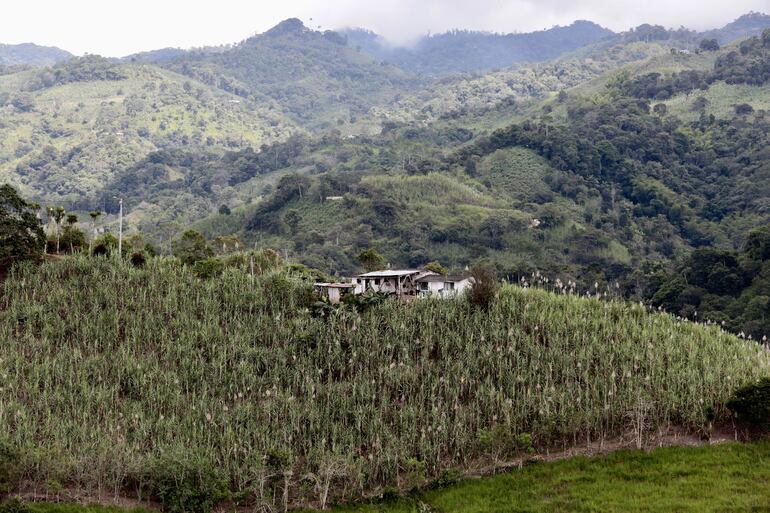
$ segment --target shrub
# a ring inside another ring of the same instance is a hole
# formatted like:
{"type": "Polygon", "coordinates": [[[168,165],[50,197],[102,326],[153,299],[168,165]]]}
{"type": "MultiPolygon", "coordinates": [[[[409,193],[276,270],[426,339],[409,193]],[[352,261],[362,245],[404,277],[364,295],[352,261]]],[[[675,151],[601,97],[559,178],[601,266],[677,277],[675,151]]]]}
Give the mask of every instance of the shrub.
{"type": "Polygon", "coordinates": [[[431,271],[441,275],[445,275],[448,274],[448,271],[443,265],[436,261],[428,263],[424,266],[425,270],[431,271]]]}
{"type": "Polygon", "coordinates": [[[192,269],[193,273],[199,278],[204,279],[209,279],[222,273],[224,269],[224,263],[215,258],[206,258],[208,259],[201,260],[194,263],[192,269]]]}
{"type": "Polygon", "coordinates": [[[397,502],[400,498],[399,490],[394,487],[385,487],[379,497],[380,501],[383,503],[393,503],[397,502]]]}
{"type": "Polygon", "coordinates": [[[439,475],[433,482],[431,485],[431,489],[441,489],[449,487],[454,485],[458,482],[459,478],[459,473],[453,470],[445,469],[439,475]]]}
{"type": "Polygon", "coordinates": [[[203,235],[199,232],[195,230],[187,230],[180,237],[172,242],[172,250],[174,255],[178,258],[186,265],[192,265],[199,261],[204,260],[213,256],[213,252],[207,243],[203,235]]]}
{"type": "Polygon", "coordinates": [[[170,513],[210,513],[218,503],[227,498],[228,492],[227,484],[220,474],[209,462],[202,458],[176,457],[165,457],[156,461],[151,474],[151,483],[153,496],[161,503],[163,511],[170,513]]]}
{"type": "Polygon", "coordinates": [[[765,432],[770,432],[770,378],[762,378],[758,382],[747,385],[738,389],[727,403],[727,407],[734,413],[739,423],[750,427],[757,428],[765,432]]]}
{"type": "Polygon", "coordinates": [[[21,472],[18,452],[12,448],[9,444],[0,441],[0,498],[12,491],[16,486],[20,477],[21,472]]]}
{"type": "Polygon", "coordinates": [[[18,498],[12,498],[5,502],[0,505],[0,513],[31,513],[31,509],[18,498]]]}
{"type": "Polygon", "coordinates": [[[384,257],[375,250],[370,248],[364,251],[358,255],[358,260],[363,267],[367,272],[371,272],[379,270],[383,268],[385,264],[384,257]]]}
{"type": "Polygon", "coordinates": [[[750,104],[742,103],[744,104],[739,104],[735,106],[735,113],[738,115],[747,115],[753,113],[754,109],[753,108],[750,104]]]}
{"type": "MultiPolygon", "coordinates": [[[[98,243],[100,244],[95,245],[92,251],[92,256],[99,256],[106,257],[110,255],[110,249],[107,244],[102,243],[98,243]]],[[[55,251],[55,245],[54,248],[55,251]]]]}
{"type": "Polygon", "coordinates": [[[492,268],[486,265],[477,265],[471,271],[473,282],[469,294],[469,301],[475,306],[485,310],[489,308],[496,297],[499,286],[496,274],[492,268]]]}
{"type": "Polygon", "coordinates": [[[139,268],[143,267],[146,263],[146,256],[141,252],[133,252],[130,258],[130,261],[133,266],[139,268]]]}

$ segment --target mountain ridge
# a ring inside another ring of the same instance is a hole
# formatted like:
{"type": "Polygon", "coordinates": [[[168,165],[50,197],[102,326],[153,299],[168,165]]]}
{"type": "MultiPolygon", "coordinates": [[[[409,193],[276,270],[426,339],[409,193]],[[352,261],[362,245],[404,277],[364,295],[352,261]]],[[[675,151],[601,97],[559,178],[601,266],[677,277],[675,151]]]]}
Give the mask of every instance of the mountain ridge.
{"type": "Polygon", "coordinates": [[[73,57],[73,54],[57,47],[38,45],[34,43],[10,44],[4,44],[0,43],[0,65],[9,66],[20,65],[43,66],[56,64],[67,60],[73,57]]]}

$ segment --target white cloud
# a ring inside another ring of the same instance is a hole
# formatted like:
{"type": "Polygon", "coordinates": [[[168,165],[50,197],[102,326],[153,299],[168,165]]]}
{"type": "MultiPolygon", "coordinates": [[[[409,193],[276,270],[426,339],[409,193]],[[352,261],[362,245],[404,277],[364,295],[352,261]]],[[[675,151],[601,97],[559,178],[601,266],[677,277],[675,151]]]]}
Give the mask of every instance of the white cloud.
{"type": "Polygon", "coordinates": [[[425,33],[464,28],[502,32],[520,32],[544,29],[557,24],[565,25],[577,19],[589,19],[615,30],[624,30],[644,22],[674,27],[682,25],[696,29],[717,28],[747,11],[770,11],[770,0],[631,0],[293,0],[271,1],[219,0],[215,1],[167,0],[8,0],[0,13],[0,42],[9,43],[29,42],[58,46],[76,53],[90,52],[113,56],[170,46],[187,47],[237,42],[257,32],[262,32],[287,17],[298,17],[312,27],[332,28],[359,26],[369,28],[397,42],[407,42],[425,33]]]}

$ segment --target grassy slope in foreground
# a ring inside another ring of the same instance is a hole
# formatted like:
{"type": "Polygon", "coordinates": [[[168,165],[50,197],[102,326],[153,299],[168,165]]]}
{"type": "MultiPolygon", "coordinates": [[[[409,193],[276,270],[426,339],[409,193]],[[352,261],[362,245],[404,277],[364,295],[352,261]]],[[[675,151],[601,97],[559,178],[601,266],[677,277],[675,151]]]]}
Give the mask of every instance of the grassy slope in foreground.
{"type": "Polygon", "coordinates": [[[673,447],[658,449],[648,453],[637,451],[622,451],[598,458],[576,457],[561,461],[529,466],[522,470],[481,479],[465,481],[445,489],[429,492],[414,500],[391,504],[364,505],[336,509],[337,513],[416,513],[423,511],[450,513],[496,513],[525,512],[530,513],[585,512],[620,513],[642,512],[651,513],[770,512],[770,442],[743,445],[736,443],[695,448],[673,447]]]}
{"type": "MultiPolygon", "coordinates": [[[[673,511],[683,513],[750,512],[755,513],[770,512],[767,499],[770,494],[770,441],[746,445],[730,444],[692,448],[670,447],[646,453],[639,451],[622,451],[598,458],[575,457],[571,459],[527,466],[523,470],[465,482],[395,503],[362,505],[333,509],[337,513],[417,513],[427,509],[420,509],[419,502],[441,513],[499,513],[522,512],[537,513],[580,512],[627,513],[635,512],[666,513],[673,511]]],[[[47,504],[31,504],[32,513],[131,513],[126,510],[110,508],[47,504]]]]}
{"type": "Polygon", "coordinates": [[[155,259],[140,271],[118,263],[77,257],[47,264],[6,280],[0,302],[0,434],[21,456],[23,474],[39,492],[52,482],[93,493],[102,488],[129,494],[150,489],[157,473],[196,465],[221,472],[231,492],[243,492],[259,504],[279,500],[287,483],[292,505],[317,504],[328,482],[330,500],[350,501],[386,486],[411,487],[417,482],[433,479],[445,468],[473,468],[516,453],[509,444],[502,448],[483,445],[478,434],[493,427],[515,435],[530,433],[537,448],[612,437],[640,426],[652,432],[677,423],[695,431],[708,429],[710,411],[723,418],[725,401],[735,387],[768,372],[768,358],[760,347],[713,329],[647,313],[639,306],[590,300],[505,287],[489,312],[473,311],[465,301],[419,301],[406,305],[390,300],[361,315],[345,309],[325,320],[307,312],[307,288],[280,270],[252,280],[236,269],[215,280],[201,282],[171,260],[155,259]]]}

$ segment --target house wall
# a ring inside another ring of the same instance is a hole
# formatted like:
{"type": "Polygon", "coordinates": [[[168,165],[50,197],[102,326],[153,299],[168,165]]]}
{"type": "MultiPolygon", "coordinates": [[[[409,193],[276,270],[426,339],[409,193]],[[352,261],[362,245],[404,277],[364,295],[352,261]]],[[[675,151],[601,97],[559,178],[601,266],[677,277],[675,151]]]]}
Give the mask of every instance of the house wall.
{"type": "Polygon", "coordinates": [[[401,291],[405,293],[410,290],[410,281],[408,277],[393,277],[391,278],[355,278],[353,283],[355,284],[355,294],[361,294],[372,288],[376,292],[395,294],[399,292],[399,278],[402,282],[401,287],[401,291]],[[362,283],[358,283],[360,279],[362,283]]]}
{"type": "Polygon", "coordinates": [[[454,293],[455,295],[459,295],[463,293],[468,289],[471,287],[472,283],[471,279],[469,278],[456,283],[455,284],[455,288],[454,293]]]}
{"type": "Polygon", "coordinates": [[[419,288],[421,295],[448,298],[459,296],[467,289],[471,286],[471,279],[466,279],[458,282],[428,282],[427,285],[428,286],[427,290],[419,288]]]}

